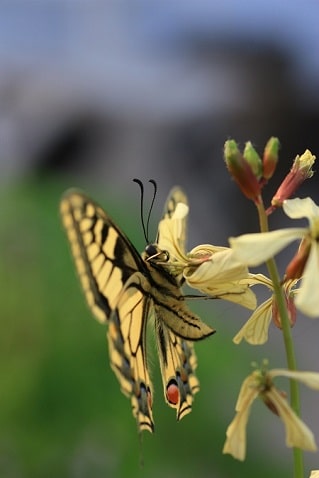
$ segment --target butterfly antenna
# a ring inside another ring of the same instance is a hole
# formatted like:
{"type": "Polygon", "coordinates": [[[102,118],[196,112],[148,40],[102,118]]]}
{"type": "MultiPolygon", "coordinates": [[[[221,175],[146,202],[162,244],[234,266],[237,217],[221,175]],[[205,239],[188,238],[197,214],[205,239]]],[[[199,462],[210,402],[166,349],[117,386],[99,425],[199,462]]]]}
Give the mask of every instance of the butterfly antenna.
{"type": "Polygon", "coordinates": [[[143,184],[141,180],[135,178],[135,179],[132,180],[137,183],[139,185],[141,193],[140,209],[140,213],[143,230],[144,235],[147,245],[149,242],[148,236],[149,228],[149,223],[151,214],[155,200],[157,192],[157,184],[155,180],[151,179],[149,181],[153,186],[154,188],[153,195],[146,222],[146,226],[145,224],[144,217],[144,188],[143,184]]]}
{"type": "Polygon", "coordinates": [[[153,196],[150,207],[147,219],[146,228],[147,234],[148,236],[149,228],[149,223],[151,214],[153,207],[157,192],[157,184],[155,180],[151,179],[149,181],[153,186],[154,187],[153,196]]]}
{"type": "Polygon", "coordinates": [[[140,213],[143,231],[145,240],[146,240],[146,243],[148,243],[147,232],[145,227],[144,218],[144,210],[143,206],[144,202],[144,188],[143,184],[141,180],[135,178],[135,179],[132,180],[139,185],[141,193],[140,206],[140,213]]]}

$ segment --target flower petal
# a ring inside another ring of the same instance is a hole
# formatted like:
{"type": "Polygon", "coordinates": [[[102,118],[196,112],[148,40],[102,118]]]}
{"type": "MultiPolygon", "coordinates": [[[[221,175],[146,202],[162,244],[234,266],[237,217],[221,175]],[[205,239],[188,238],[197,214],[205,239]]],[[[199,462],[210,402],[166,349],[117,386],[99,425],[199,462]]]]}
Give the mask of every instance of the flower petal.
{"type": "Polygon", "coordinates": [[[158,229],[158,245],[160,249],[169,253],[170,259],[172,261],[177,261],[186,264],[187,260],[185,251],[183,250],[185,227],[185,223],[189,209],[187,205],[182,203],[178,203],[172,217],[170,218],[165,218],[160,221],[158,229]]]}
{"type": "Polygon", "coordinates": [[[308,218],[310,221],[312,217],[319,217],[319,208],[313,200],[309,197],[301,199],[297,198],[283,201],[283,210],[291,219],[308,218]]]}
{"type": "Polygon", "coordinates": [[[278,376],[282,376],[295,379],[303,383],[309,387],[313,389],[319,390],[319,373],[314,372],[300,371],[292,371],[284,369],[273,369],[268,372],[272,379],[278,376]]]}
{"type": "Polygon", "coordinates": [[[275,407],[280,417],[284,421],[286,432],[286,445],[289,447],[295,447],[311,451],[316,451],[317,448],[312,431],[305,424],[294,412],[289,405],[287,401],[279,392],[275,387],[272,387],[266,394],[267,398],[275,407]]]}
{"type": "Polygon", "coordinates": [[[269,290],[273,291],[273,284],[271,279],[260,273],[255,274],[249,273],[247,281],[248,282],[250,286],[255,285],[263,285],[267,287],[268,287],[269,290]]]}
{"type": "Polygon", "coordinates": [[[309,478],[319,478],[319,470],[313,470],[312,469],[311,474],[309,478]]]}
{"type": "Polygon", "coordinates": [[[257,397],[259,393],[259,373],[255,371],[249,375],[243,382],[239,393],[235,408],[237,412],[243,410],[241,409],[249,408],[253,402],[257,397]]]}
{"type": "Polygon", "coordinates": [[[230,454],[236,459],[243,461],[246,455],[246,428],[249,416],[250,409],[246,409],[241,412],[238,412],[233,420],[228,427],[226,431],[226,440],[223,449],[223,454],[230,454]]]}
{"type": "Polygon", "coordinates": [[[238,344],[244,339],[249,343],[253,345],[260,345],[265,343],[268,339],[268,331],[272,316],[272,298],[269,298],[256,309],[249,319],[236,335],[233,339],[234,343],[238,344]]]}
{"type": "Polygon", "coordinates": [[[235,254],[235,257],[240,261],[249,266],[256,266],[264,262],[276,254],[291,242],[295,240],[300,239],[309,231],[305,228],[289,228],[263,233],[246,234],[235,238],[230,238],[229,242],[235,254]]]}
{"type": "Polygon", "coordinates": [[[184,276],[189,286],[213,297],[217,297],[234,302],[251,309],[256,308],[256,296],[249,288],[249,275],[247,267],[234,258],[233,252],[230,248],[218,247],[207,245],[204,245],[195,247],[189,254],[189,267],[184,268],[184,276]],[[200,261],[202,257],[203,262],[196,265],[196,260],[200,261]],[[205,254],[209,259],[204,260],[205,254]]]}
{"type": "Polygon", "coordinates": [[[257,301],[256,297],[253,291],[245,284],[241,284],[241,281],[236,282],[220,283],[212,280],[208,282],[201,283],[193,280],[192,276],[191,276],[185,280],[189,286],[213,298],[217,298],[229,301],[238,304],[251,310],[255,309],[257,301]]]}
{"type": "Polygon", "coordinates": [[[224,445],[223,453],[229,453],[235,458],[242,461],[245,459],[246,451],[246,428],[252,403],[258,395],[258,390],[256,387],[256,381],[255,376],[252,374],[244,380],[241,388],[237,402],[236,407],[237,412],[234,418],[228,427],[226,433],[227,438],[224,445]]]}
{"type": "Polygon", "coordinates": [[[242,289],[240,292],[231,293],[224,290],[224,291],[220,290],[219,294],[216,296],[224,300],[227,300],[247,308],[251,310],[255,309],[256,307],[257,300],[255,295],[251,289],[247,288],[243,293],[242,289]]]}
{"type": "Polygon", "coordinates": [[[312,318],[319,317],[319,244],[315,241],[313,241],[307,262],[304,271],[304,275],[297,295],[296,293],[295,305],[300,311],[312,318]]]}
{"type": "MultiPolygon", "coordinates": [[[[217,281],[221,283],[236,281],[247,278],[248,272],[247,266],[245,265],[236,258],[231,248],[219,247],[218,250],[215,246],[215,252],[211,251],[211,258],[200,265],[195,271],[191,268],[185,274],[185,278],[190,279],[194,281],[198,281],[202,284],[206,282],[217,281]]],[[[203,246],[198,246],[191,251],[190,255],[194,256],[194,251],[198,251],[196,253],[200,258],[199,250],[209,246],[205,245],[203,246]]],[[[210,252],[208,248],[206,252],[210,252]]]]}

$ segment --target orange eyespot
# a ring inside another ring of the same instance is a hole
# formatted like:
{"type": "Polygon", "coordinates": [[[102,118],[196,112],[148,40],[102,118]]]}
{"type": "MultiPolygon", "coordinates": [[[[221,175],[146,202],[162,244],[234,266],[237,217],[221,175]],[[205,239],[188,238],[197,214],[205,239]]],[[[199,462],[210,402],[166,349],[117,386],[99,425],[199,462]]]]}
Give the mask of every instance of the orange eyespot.
{"type": "Polygon", "coordinates": [[[177,405],[179,401],[179,390],[177,384],[173,382],[172,382],[167,386],[166,395],[168,402],[174,405],[177,405]]]}

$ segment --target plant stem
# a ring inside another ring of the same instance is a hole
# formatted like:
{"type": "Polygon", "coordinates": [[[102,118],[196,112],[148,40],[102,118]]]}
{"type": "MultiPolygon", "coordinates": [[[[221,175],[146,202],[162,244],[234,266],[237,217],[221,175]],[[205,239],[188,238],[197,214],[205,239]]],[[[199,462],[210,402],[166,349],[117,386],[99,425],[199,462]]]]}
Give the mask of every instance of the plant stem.
{"type": "MultiPolygon", "coordinates": [[[[280,317],[284,342],[288,369],[293,371],[297,371],[297,366],[295,353],[288,313],[283,287],[282,287],[278,271],[275,260],[271,257],[266,263],[270,277],[273,283],[274,292],[280,317]]],[[[292,408],[298,417],[300,417],[300,400],[298,383],[294,379],[290,379],[290,403],[292,408]]],[[[294,472],[294,478],[304,478],[303,452],[300,448],[293,448],[294,472]]],[[[261,232],[269,232],[268,219],[261,199],[257,206],[259,216],[260,228],[261,232]]]]}

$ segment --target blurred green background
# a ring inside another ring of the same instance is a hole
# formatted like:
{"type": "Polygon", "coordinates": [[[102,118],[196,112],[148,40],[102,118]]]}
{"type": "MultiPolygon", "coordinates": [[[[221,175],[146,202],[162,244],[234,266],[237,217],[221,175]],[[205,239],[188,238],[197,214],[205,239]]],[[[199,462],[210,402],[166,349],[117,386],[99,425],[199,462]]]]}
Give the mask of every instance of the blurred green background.
{"type": "MultiPolygon", "coordinates": [[[[251,349],[242,345],[240,352],[230,341],[240,324],[229,317],[236,318],[237,307],[224,303],[223,313],[217,309],[215,301],[196,305],[196,309],[207,322],[217,328],[217,334],[196,346],[199,364],[198,373],[202,388],[196,397],[192,413],[180,422],[176,422],[174,412],[164,404],[157,357],[153,357],[155,435],[138,435],[129,401],[122,395],[114,375],[109,366],[104,327],[91,318],[80,289],[58,213],[59,198],[66,185],[66,180],[29,179],[1,190],[1,230],[0,234],[1,260],[0,268],[1,282],[0,294],[1,328],[0,366],[1,370],[0,417],[0,476],[8,478],[79,477],[159,477],[172,478],[200,476],[204,477],[257,476],[261,478],[277,474],[284,478],[291,477],[290,464],[291,453],[283,444],[284,433],[281,424],[262,404],[255,403],[248,429],[248,457],[242,464],[221,453],[226,428],[233,416],[235,402],[241,382],[250,371],[250,360],[263,358],[263,348],[251,349]],[[277,437],[279,445],[269,453],[265,451],[277,437]]],[[[125,203],[125,197],[108,197],[96,191],[97,199],[104,197],[103,203],[139,248],[143,247],[141,227],[131,225],[132,217],[138,213],[125,203]]]]}

